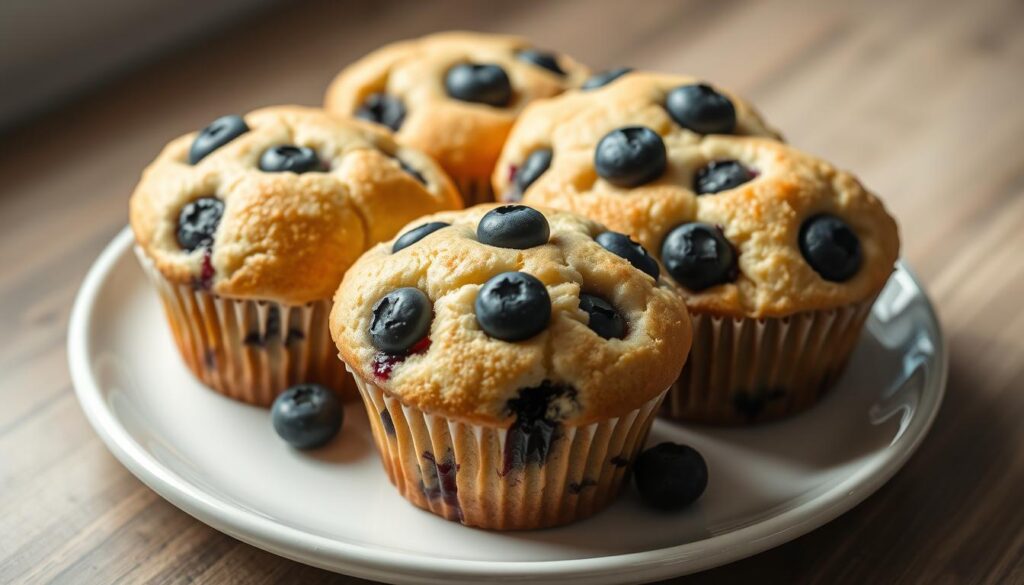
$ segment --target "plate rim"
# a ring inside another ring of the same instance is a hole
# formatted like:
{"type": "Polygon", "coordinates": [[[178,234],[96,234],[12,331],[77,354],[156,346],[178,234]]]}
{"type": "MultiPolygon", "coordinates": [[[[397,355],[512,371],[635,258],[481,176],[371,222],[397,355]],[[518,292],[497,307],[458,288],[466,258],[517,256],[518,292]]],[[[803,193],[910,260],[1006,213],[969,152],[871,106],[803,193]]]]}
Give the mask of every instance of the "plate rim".
{"type": "Polygon", "coordinates": [[[939,364],[935,390],[922,393],[921,416],[915,416],[898,441],[885,448],[895,450],[887,456],[866,463],[841,482],[810,501],[764,520],[701,540],[657,549],[588,558],[538,561],[492,561],[438,558],[397,551],[373,549],[316,535],[277,522],[209,494],[164,466],[136,441],[109,408],[87,358],[91,346],[89,336],[94,308],[101,288],[113,268],[130,249],[134,236],[127,225],[109,242],[89,270],[76,295],[69,321],[67,348],[71,378],[79,404],[93,428],[120,463],[157,494],[195,518],[239,540],[292,560],[361,578],[393,582],[436,583],[485,578],[505,582],[557,578],[558,582],[618,583],[627,578],[649,581],[702,571],[768,550],[812,531],[858,505],[888,481],[917,450],[935,420],[945,395],[948,372],[948,346],[936,310],[916,274],[902,260],[899,264],[921,292],[928,315],[936,329],[936,358],[939,364]]]}

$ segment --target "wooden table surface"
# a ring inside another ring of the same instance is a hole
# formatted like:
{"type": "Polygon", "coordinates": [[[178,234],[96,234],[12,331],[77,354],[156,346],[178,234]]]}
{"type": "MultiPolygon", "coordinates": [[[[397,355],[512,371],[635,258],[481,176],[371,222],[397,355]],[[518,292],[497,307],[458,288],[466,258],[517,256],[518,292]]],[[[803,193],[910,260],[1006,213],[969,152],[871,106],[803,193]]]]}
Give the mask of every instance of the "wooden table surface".
{"type": "Polygon", "coordinates": [[[903,471],[860,506],[819,530],[756,557],[682,580],[686,583],[1024,583],[1024,300],[1024,3],[1019,0],[822,2],[699,0],[672,3],[577,0],[565,2],[362,2],[350,5],[329,1],[287,4],[113,83],[0,138],[0,441],[0,582],[260,582],[347,583],[355,581],[287,561],[222,535],[164,501],[121,467],[90,428],[75,400],[66,364],[65,335],[72,298],[93,258],[126,222],[126,200],[142,168],[168,139],[203,125],[217,115],[275,103],[317,104],[328,79],[339,67],[385,41],[453,27],[521,33],[575,55],[597,68],[622,64],[699,75],[750,97],[792,143],[857,172],[901,220],[905,256],[924,279],[941,316],[952,354],[947,398],[930,435],[903,471]]]}

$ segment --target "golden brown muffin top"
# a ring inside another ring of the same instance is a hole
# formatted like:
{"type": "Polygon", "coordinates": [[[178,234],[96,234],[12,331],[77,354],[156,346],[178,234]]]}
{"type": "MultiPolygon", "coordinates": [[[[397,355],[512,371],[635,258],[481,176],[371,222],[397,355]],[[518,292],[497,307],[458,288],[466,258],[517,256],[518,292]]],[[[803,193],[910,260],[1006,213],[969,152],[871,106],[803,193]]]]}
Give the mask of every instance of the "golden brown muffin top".
{"type": "Polygon", "coordinates": [[[492,179],[498,197],[578,212],[633,236],[661,260],[686,297],[690,310],[732,317],[784,316],[801,311],[833,308],[869,299],[877,293],[891,274],[899,249],[897,226],[880,201],[848,173],[783,144],[747,103],[728,92],[718,89],[736,111],[732,133],[700,133],[681,123],[667,106],[673,89],[698,84],[696,79],[681,76],[631,72],[595,91],[573,91],[532,105],[521,116],[507,142],[492,179]],[[647,139],[647,149],[634,165],[641,169],[657,156],[657,141],[663,145],[664,165],[651,164],[654,174],[631,183],[614,175],[608,164],[598,169],[599,146],[606,136],[626,136],[624,128],[634,128],[631,140],[647,139]],[[533,153],[551,152],[547,167],[534,161],[532,183],[517,175],[533,153]],[[703,226],[679,227],[696,222],[703,226]]]}
{"type": "Polygon", "coordinates": [[[335,113],[364,117],[385,123],[396,129],[398,141],[429,153],[458,183],[470,177],[487,180],[511,126],[526,105],[536,99],[553,96],[578,85],[587,76],[587,69],[566,55],[543,52],[521,37],[464,32],[446,32],[390,44],[371,53],[343,70],[329,86],[324,107],[335,113]],[[446,87],[446,79],[456,67],[469,64],[497,65],[508,79],[507,101],[495,85],[476,92],[478,102],[454,98],[446,87]],[[547,67],[536,62],[546,60],[547,67]]]}
{"type": "Polygon", "coordinates": [[[594,240],[606,228],[594,222],[566,212],[541,210],[551,233],[544,243],[519,249],[481,243],[477,226],[494,205],[482,205],[460,212],[440,213],[412,222],[403,233],[432,222],[448,223],[411,244],[400,236],[403,247],[395,253],[392,242],[378,245],[361,257],[346,275],[336,295],[330,319],[331,332],[343,359],[357,376],[384,389],[407,404],[430,412],[482,424],[506,426],[512,423],[517,399],[539,392],[547,397],[546,411],[551,418],[572,426],[625,414],[659,395],[677,378],[690,347],[692,331],[684,304],[668,283],[652,277],[594,240]],[[520,319],[532,328],[527,339],[507,341],[485,324],[494,311],[481,309],[476,305],[506,283],[499,275],[509,272],[525,273],[540,281],[550,301],[550,319],[533,322],[535,309],[520,319]],[[372,331],[388,326],[384,297],[411,286],[429,298],[430,313],[420,312],[430,323],[405,342],[406,350],[382,350],[372,331]],[[581,308],[581,295],[595,295],[609,304],[619,322],[621,337],[605,337],[596,315],[581,308]]]}
{"type": "Polygon", "coordinates": [[[422,214],[461,207],[459,196],[445,173],[426,154],[396,144],[389,132],[369,123],[335,118],[320,110],[291,105],[258,109],[243,117],[223,117],[200,133],[194,132],[171,141],[145,171],[130,200],[130,221],[138,243],[164,276],[175,283],[191,284],[228,297],[272,300],[287,304],[299,304],[332,297],[346,269],[371,245],[393,236],[403,224],[422,214]]]}

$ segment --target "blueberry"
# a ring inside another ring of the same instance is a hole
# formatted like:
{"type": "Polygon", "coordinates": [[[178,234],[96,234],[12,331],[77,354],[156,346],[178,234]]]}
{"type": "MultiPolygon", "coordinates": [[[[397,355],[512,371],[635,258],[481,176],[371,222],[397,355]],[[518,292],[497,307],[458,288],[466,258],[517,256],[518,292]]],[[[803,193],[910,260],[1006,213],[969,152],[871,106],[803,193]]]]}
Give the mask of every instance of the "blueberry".
{"type": "Polygon", "coordinates": [[[594,74],[590,77],[581,85],[581,89],[586,91],[596,89],[604,86],[634,70],[629,67],[619,67],[594,74]]]}
{"type": "Polygon", "coordinates": [[[179,213],[176,234],[178,243],[181,248],[190,252],[198,248],[212,245],[215,233],[224,211],[224,202],[215,197],[201,197],[186,204],[179,213]]]}
{"type": "Polygon", "coordinates": [[[853,277],[858,271],[862,263],[862,252],[858,237],[850,227],[838,217],[828,214],[820,214],[807,219],[800,228],[799,245],[802,255],[811,267],[824,279],[835,282],[843,282],[853,277]]]}
{"type": "Polygon", "coordinates": [[[660,269],[656,261],[652,258],[644,247],[626,235],[618,232],[607,231],[600,234],[595,238],[596,242],[609,251],[627,260],[636,268],[656,279],[660,273],[660,269]]]}
{"type": "Polygon", "coordinates": [[[546,287],[536,278],[523,272],[506,272],[491,278],[480,289],[475,301],[476,319],[481,328],[492,337],[506,341],[519,341],[531,338],[546,329],[551,317],[551,302],[546,287]]]}
{"type": "Polygon", "coordinates": [[[266,172],[291,172],[299,174],[320,169],[320,162],[316,153],[311,148],[292,145],[281,145],[267,149],[261,156],[259,162],[259,169],[266,172]]]}
{"type": "Polygon", "coordinates": [[[695,502],[705,491],[708,481],[708,469],[705,461],[698,451],[688,446],[665,442],[646,450],[637,458],[633,468],[634,475],[638,490],[645,503],[660,510],[673,511],[681,509],[695,502]]]}
{"type": "Polygon", "coordinates": [[[550,235],[550,229],[547,219],[538,211],[532,208],[521,205],[505,205],[494,209],[485,214],[480,221],[477,228],[477,237],[481,243],[502,248],[525,249],[546,244],[550,235]]]}
{"type": "Polygon", "coordinates": [[[216,119],[209,125],[200,131],[191,145],[188,157],[189,163],[194,165],[204,158],[213,151],[228,143],[239,136],[249,131],[249,128],[242,117],[237,115],[227,115],[216,119]]]}
{"type": "Polygon", "coordinates": [[[560,66],[555,55],[552,53],[541,51],[534,49],[524,49],[517,52],[517,59],[528,62],[548,70],[560,76],[565,76],[565,72],[560,66]]]}
{"type": "Polygon", "coordinates": [[[380,298],[372,309],[372,316],[369,329],[372,343],[379,350],[390,353],[400,353],[408,350],[428,334],[433,316],[431,302],[424,292],[412,287],[403,287],[395,290],[380,298]]]}
{"type": "Polygon", "coordinates": [[[584,293],[580,295],[579,307],[589,315],[588,327],[605,339],[620,339],[625,336],[626,328],[625,320],[613,306],[604,299],[594,295],[584,293]]]}
{"type": "Polygon", "coordinates": [[[519,389],[516,397],[508,400],[507,409],[515,418],[507,433],[503,456],[503,463],[500,475],[504,476],[514,470],[523,468],[528,464],[542,465],[546,463],[552,443],[557,437],[561,426],[560,420],[569,414],[561,409],[564,404],[569,408],[578,408],[576,389],[568,385],[554,383],[545,379],[539,386],[519,389]]]}
{"type": "Polygon", "coordinates": [[[668,271],[678,283],[694,292],[734,280],[737,276],[736,255],[732,246],[719,228],[705,223],[694,222],[682,224],[673,229],[662,242],[661,258],[668,271]]]}
{"type": "Polygon", "coordinates": [[[392,252],[395,253],[416,243],[428,235],[434,232],[450,225],[444,222],[430,222],[421,225],[406,232],[396,239],[392,247],[392,252]]]}
{"type": "Polygon", "coordinates": [[[676,87],[668,93],[665,106],[671,117],[681,126],[701,134],[730,134],[735,130],[736,114],[733,103],[726,97],[705,84],[693,84],[676,87]]]}
{"type": "Polygon", "coordinates": [[[373,93],[368,96],[354,113],[355,117],[377,123],[396,131],[400,128],[406,114],[405,108],[402,102],[397,98],[384,93],[373,93]]]}
{"type": "Polygon", "coordinates": [[[735,188],[755,178],[756,174],[736,160],[723,160],[721,161],[712,161],[697,171],[694,181],[694,190],[698,195],[705,194],[712,194],[735,188]]]}
{"type": "Polygon", "coordinates": [[[636,187],[655,180],[662,175],[667,165],[667,152],[662,138],[655,132],[649,128],[641,126],[619,128],[608,133],[601,139],[596,148],[594,158],[595,169],[601,177],[618,186],[627,188],[636,187]]]}
{"type": "Polygon", "coordinates": [[[445,80],[445,87],[448,95],[455,99],[468,102],[485,104],[496,107],[504,107],[511,101],[512,95],[511,83],[507,74],[499,65],[485,64],[461,63],[448,70],[445,80]]]}
{"type": "Polygon", "coordinates": [[[410,175],[423,185],[427,185],[427,181],[423,175],[416,169],[401,159],[397,159],[399,165],[402,170],[410,175]]]}
{"type": "Polygon", "coordinates": [[[528,155],[523,164],[517,171],[513,180],[515,189],[521,194],[548,169],[551,163],[553,154],[552,150],[541,148],[533,151],[528,155]]]}
{"type": "Polygon", "coordinates": [[[271,413],[272,423],[277,434],[292,446],[298,449],[313,449],[324,445],[338,433],[342,425],[344,412],[336,395],[330,389],[318,384],[300,384],[291,387],[277,397],[272,406],[271,413]]]}

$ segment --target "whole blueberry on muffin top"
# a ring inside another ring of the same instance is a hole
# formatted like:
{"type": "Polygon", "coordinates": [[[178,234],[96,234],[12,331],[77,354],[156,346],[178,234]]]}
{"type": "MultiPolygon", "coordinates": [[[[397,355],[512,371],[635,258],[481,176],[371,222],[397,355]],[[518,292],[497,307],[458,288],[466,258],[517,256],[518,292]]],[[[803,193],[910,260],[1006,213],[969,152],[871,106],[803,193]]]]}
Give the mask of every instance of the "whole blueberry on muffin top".
{"type": "MultiPolygon", "coordinates": [[[[834,309],[874,297],[891,274],[900,248],[896,224],[880,201],[851,175],[785,144],[746,101],[722,88],[690,77],[633,71],[611,82],[586,91],[572,92],[529,106],[508,139],[492,178],[495,192],[508,201],[573,211],[595,219],[654,254],[666,269],[665,277],[678,286],[691,311],[723,317],[783,317],[797,312],[834,309]]],[[[627,240],[605,242],[627,256],[627,240]]]]}
{"type": "Polygon", "coordinates": [[[260,109],[244,116],[222,116],[203,130],[173,140],[144,172],[130,200],[130,221],[139,246],[158,271],[173,284],[190,284],[230,298],[271,300],[294,306],[331,297],[347,267],[370,245],[394,237],[399,228],[421,214],[460,207],[461,202],[450,180],[426,154],[398,145],[388,131],[364,122],[337,119],[320,110],[291,106],[260,109]]]}
{"type": "Polygon", "coordinates": [[[597,241],[608,230],[577,215],[521,206],[479,206],[465,211],[436,214],[418,220],[402,233],[414,234],[424,226],[441,226],[418,238],[399,236],[408,242],[395,252],[394,245],[382,244],[367,253],[350,269],[336,295],[329,325],[342,357],[355,374],[408,405],[448,417],[511,429],[505,455],[506,471],[531,462],[540,462],[564,425],[576,426],[639,407],[666,389],[681,368],[690,341],[689,322],[684,306],[669,284],[634,265],[635,257],[650,258],[635,242],[622,254],[597,241]]]}

